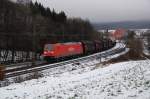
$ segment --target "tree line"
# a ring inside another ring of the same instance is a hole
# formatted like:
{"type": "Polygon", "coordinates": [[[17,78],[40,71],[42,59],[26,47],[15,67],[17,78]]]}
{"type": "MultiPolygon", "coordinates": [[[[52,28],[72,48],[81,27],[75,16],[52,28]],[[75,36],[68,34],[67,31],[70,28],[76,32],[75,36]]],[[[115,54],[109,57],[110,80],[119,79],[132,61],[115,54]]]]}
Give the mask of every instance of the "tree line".
{"type": "Polygon", "coordinates": [[[42,53],[43,47],[45,43],[52,43],[61,42],[74,41],[89,40],[98,39],[96,35],[97,35],[95,31],[92,26],[88,20],[83,20],[80,18],[68,18],[64,11],[56,12],[54,9],[46,8],[41,4],[36,2],[34,3],[32,2],[28,5],[17,4],[9,1],[10,0],[0,0],[0,58],[2,60],[6,60],[8,59],[3,59],[4,57],[7,58],[10,51],[11,53],[10,57],[11,56],[10,60],[13,62],[16,54],[16,51],[19,51],[26,52],[26,57],[30,56],[29,54],[31,51],[37,53],[42,53]],[[4,51],[3,54],[1,51],[4,51]]]}

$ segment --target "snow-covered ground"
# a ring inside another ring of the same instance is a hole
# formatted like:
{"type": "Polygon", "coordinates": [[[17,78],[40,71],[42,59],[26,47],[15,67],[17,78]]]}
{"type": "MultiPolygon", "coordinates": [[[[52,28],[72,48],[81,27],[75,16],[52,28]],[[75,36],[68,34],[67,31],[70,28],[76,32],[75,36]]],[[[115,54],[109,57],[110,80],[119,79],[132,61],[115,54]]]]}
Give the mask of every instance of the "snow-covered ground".
{"type": "Polygon", "coordinates": [[[144,38],[143,41],[143,48],[144,46],[143,51],[144,54],[149,56],[150,55],[150,51],[148,49],[148,42],[147,38],[144,38]]]}
{"type": "Polygon", "coordinates": [[[143,52],[144,54],[149,56],[150,54],[150,52],[149,54],[150,50],[149,52],[148,49],[145,47],[144,46],[143,52]]]}
{"type": "MultiPolygon", "coordinates": [[[[28,56],[28,60],[31,60],[33,55],[33,52],[28,52],[30,53],[23,51],[15,51],[14,60],[14,62],[17,62],[23,60],[21,61],[26,61],[27,54],[30,54],[28,56]]],[[[0,63],[6,61],[11,61],[12,59],[12,51],[10,50],[1,50],[0,53],[1,57],[0,55],[0,63]],[[6,52],[8,54],[7,57],[6,56],[6,52]],[[4,58],[5,56],[7,58],[6,59],[4,58]]]]}
{"type": "Polygon", "coordinates": [[[48,75],[42,78],[31,80],[16,84],[13,84],[9,86],[0,88],[0,99],[150,99],[150,61],[148,60],[144,60],[142,61],[132,61],[113,64],[108,65],[110,66],[104,67],[102,69],[101,65],[89,66],[78,69],[72,69],[62,73],[52,73],[53,71],[48,75]]]}

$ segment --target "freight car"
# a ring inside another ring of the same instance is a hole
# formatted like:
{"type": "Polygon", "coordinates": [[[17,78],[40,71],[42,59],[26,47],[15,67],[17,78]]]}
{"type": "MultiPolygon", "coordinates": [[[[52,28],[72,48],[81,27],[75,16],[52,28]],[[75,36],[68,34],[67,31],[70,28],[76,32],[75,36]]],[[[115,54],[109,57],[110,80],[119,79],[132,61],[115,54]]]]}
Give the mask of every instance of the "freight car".
{"type": "Polygon", "coordinates": [[[116,43],[109,39],[104,39],[102,42],[102,50],[106,50],[114,46],[116,43]]]}
{"type": "Polygon", "coordinates": [[[102,41],[97,40],[93,41],[95,42],[95,52],[101,52],[103,47],[102,45],[102,41]]]}
{"type": "Polygon", "coordinates": [[[82,42],[83,53],[81,54],[85,53],[83,54],[89,54],[94,52],[95,50],[95,43],[91,41],[82,41],[82,42]]]}
{"type": "Polygon", "coordinates": [[[105,40],[99,41],[100,40],[94,41],[86,41],[76,42],[72,42],[51,44],[45,44],[44,49],[43,55],[45,60],[48,61],[54,61],[62,59],[69,58],[73,56],[78,56],[91,54],[96,52],[100,52],[101,51],[106,50],[114,46],[116,44],[110,40],[106,39],[105,40]]]}

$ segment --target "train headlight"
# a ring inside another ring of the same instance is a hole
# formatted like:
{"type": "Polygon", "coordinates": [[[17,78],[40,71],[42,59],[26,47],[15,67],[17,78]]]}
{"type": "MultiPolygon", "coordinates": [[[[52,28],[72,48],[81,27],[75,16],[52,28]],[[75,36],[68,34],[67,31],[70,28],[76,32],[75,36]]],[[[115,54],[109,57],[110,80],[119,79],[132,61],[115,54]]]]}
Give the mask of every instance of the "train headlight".
{"type": "Polygon", "coordinates": [[[45,54],[47,54],[46,50],[44,53],[45,54]]]}

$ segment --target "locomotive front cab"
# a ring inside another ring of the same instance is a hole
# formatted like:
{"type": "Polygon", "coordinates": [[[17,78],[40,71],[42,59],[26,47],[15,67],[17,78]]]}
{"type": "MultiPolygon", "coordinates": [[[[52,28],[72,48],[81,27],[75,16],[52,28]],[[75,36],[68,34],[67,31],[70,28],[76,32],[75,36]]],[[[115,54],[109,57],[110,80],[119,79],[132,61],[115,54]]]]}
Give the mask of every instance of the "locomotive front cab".
{"type": "Polygon", "coordinates": [[[54,49],[54,44],[45,44],[44,48],[44,52],[43,53],[44,59],[48,61],[53,60],[55,55],[53,54],[55,54],[54,49]]]}
{"type": "Polygon", "coordinates": [[[46,44],[44,47],[44,56],[52,56],[54,53],[54,45],[52,44],[46,44]]]}

